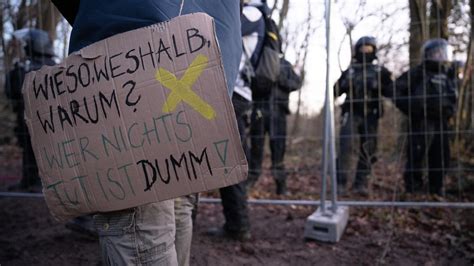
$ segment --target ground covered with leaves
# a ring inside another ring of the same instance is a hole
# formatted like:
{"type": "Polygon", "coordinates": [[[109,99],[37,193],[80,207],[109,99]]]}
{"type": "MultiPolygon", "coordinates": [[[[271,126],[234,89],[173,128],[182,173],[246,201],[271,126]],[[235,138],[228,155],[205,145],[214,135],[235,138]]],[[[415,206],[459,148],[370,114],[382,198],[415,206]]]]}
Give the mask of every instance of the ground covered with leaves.
{"type": "MultiPolygon", "coordinates": [[[[252,240],[244,243],[232,240],[207,236],[205,233],[208,227],[221,225],[223,221],[222,211],[220,205],[201,205],[194,230],[191,265],[370,265],[379,264],[402,265],[471,265],[474,261],[474,212],[470,210],[396,210],[351,208],[350,220],[342,240],[336,245],[303,240],[303,230],[306,217],[314,211],[312,207],[251,206],[252,240]]],[[[1,227],[0,232],[0,264],[8,265],[100,265],[99,248],[98,241],[70,231],[52,219],[42,199],[22,199],[2,198],[0,202],[1,227]]]]}
{"type": "MultiPolygon", "coordinates": [[[[250,209],[252,240],[244,242],[209,236],[205,233],[208,228],[222,225],[224,221],[221,204],[200,204],[194,230],[191,259],[191,265],[371,265],[378,264],[401,265],[472,265],[474,261],[474,209],[408,209],[386,208],[350,208],[350,219],[345,232],[340,242],[336,244],[323,243],[302,239],[306,218],[315,211],[315,207],[302,206],[251,205],[250,209]]],[[[39,198],[0,198],[0,265],[101,265],[98,240],[70,231],[51,217],[43,199],[39,198]]],[[[266,170],[254,189],[250,193],[250,198],[303,199],[319,199],[320,179],[319,159],[317,155],[303,159],[298,153],[289,153],[287,160],[289,167],[289,195],[281,197],[274,194],[274,183],[270,175],[270,171],[266,170]]],[[[380,199],[447,201],[473,201],[472,192],[463,190],[463,194],[448,194],[446,198],[404,195],[394,188],[399,185],[397,181],[385,182],[379,173],[396,172],[397,165],[389,163],[378,163],[374,171],[369,198],[380,199]]],[[[19,172],[18,156],[2,156],[2,174],[0,187],[4,188],[10,183],[15,181],[15,173],[19,172]]],[[[14,153],[15,148],[4,148],[0,154],[14,153]]],[[[218,192],[211,192],[201,195],[207,197],[218,197],[218,192]]],[[[344,199],[365,199],[349,193],[344,199]]],[[[267,158],[264,168],[268,169],[269,163],[267,158]]],[[[306,152],[301,148],[297,148],[298,152],[306,152]]]]}
{"type": "MultiPolygon", "coordinates": [[[[306,218],[315,211],[315,207],[305,206],[250,205],[250,213],[252,240],[245,242],[207,236],[207,228],[223,225],[224,221],[221,204],[200,204],[194,230],[191,259],[191,265],[389,265],[474,265],[474,209],[412,209],[390,208],[350,208],[349,222],[340,243],[330,244],[304,240],[303,234],[306,218]]],[[[42,198],[0,198],[0,265],[101,265],[98,240],[69,230],[52,218],[42,198]]],[[[378,160],[369,179],[369,196],[360,196],[350,192],[340,199],[345,200],[474,202],[474,160],[472,154],[461,154],[453,152],[454,171],[448,174],[446,181],[446,197],[442,198],[423,195],[404,195],[402,182],[403,162],[400,155],[403,146],[397,137],[381,130],[380,134],[389,136],[380,141],[378,160]]],[[[268,153],[264,162],[264,172],[255,188],[249,192],[249,197],[255,199],[272,199],[315,200],[320,199],[321,177],[321,138],[313,134],[321,133],[322,119],[314,119],[306,123],[299,136],[289,138],[287,155],[285,160],[287,167],[289,196],[275,196],[275,185],[269,170],[270,165],[268,153]]],[[[12,130],[0,133],[0,190],[5,191],[7,186],[18,181],[21,174],[21,150],[14,145],[12,130]]],[[[201,197],[219,197],[218,191],[201,193],[201,197]]],[[[382,123],[388,124],[383,128],[390,128],[391,120],[387,118],[382,123]]],[[[12,128],[11,124],[1,128],[12,128]]]]}

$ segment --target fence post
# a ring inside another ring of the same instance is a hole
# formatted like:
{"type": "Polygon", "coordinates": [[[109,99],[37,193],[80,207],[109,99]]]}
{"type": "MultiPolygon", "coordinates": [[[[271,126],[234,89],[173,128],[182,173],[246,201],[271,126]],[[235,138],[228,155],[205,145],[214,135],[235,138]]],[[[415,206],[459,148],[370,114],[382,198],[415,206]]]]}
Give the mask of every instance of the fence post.
{"type": "MultiPolygon", "coordinates": [[[[325,110],[324,137],[324,143],[325,147],[323,149],[323,161],[325,164],[323,167],[323,187],[327,179],[327,174],[329,173],[331,180],[331,209],[334,214],[337,210],[337,190],[336,153],[335,134],[334,111],[334,97],[330,80],[330,70],[331,52],[330,47],[331,43],[330,41],[331,33],[330,35],[331,5],[331,0],[326,0],[325,16],[326,24],[326,76],[326,90],[324,112],[325,110]]],[[[322,196],[320,200],[324,200],[322,196]]]]}
{"type": "Polygon", "coordinates": [[[326,10],[325,16],[326,26],[326,88],[324,110],[323,151],[322,185],[321,189],[320,206],[313,214],[308,217],[305,226],[304,237],[326,242],[339,242],[348,220],[349,210],[347,206],[338,208],[337,203],[337,194],[336,159],[335,136],[334,113],[334,98],[330,78],[330,61],[331,57],[330,44],[330,38],[331,0],[325,0],[326,10]],[[327,175],[329,174],[331,178],[331,207],[329,212],[326,212],[326,205],[327,175]]]}

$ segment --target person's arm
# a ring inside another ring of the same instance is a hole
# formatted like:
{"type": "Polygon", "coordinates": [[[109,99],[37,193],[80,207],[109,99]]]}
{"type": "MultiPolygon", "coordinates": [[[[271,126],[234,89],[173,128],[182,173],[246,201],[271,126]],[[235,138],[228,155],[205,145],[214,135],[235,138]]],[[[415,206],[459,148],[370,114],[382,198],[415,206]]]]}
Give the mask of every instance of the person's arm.
{"type": "Polygon", "coordinates": [[[22,89],[23,82],[25,75],[25,71],[23,67],[16,65],[14,69],[9,72],[6,76],[5,81],[5,91],[7,98],[11,100],[14,112],[22,112],[20,104],[22,100],[21,87],[22,89]]]}
{"type": "Polygon", "coordinates": [[[10,70],[5,76],[4,90],[5,94],[8,99],[12,99],[12,86],[11,77],[12,75],[10,70]]]}
{"type": "Polygon", "coordinates": [[[381,92],[383,96],[391,99],[393,98],[395,94],[395,90],[394,83],[392,78],[392,74],[389,70],[382,66],[381,69],[381,77],[382,90],[381,92]]]}
{"type": "Polygon", "coordinates": [[[337,81],[334,86],[334,97],[336,98],[347,92],[348,90],[349,85],[347,79],[347,70],[342,73],[340,78],[337,81]]]}
{"type": "Polygon", "coordinates": [[[282,58],[280,62],[280,73],[278,81],[278,87],[283,91],[290,93],[290,92],[298,90],[301,86],[301,78],[297,75],[293,69],[293,67],[290,62],[289,63],[286,59],[282,58]]]}
{"type": "Polygon", "coordinates": [[[52,2],[56,7],[62,15],[63,15],[70,25],[73,25],[74,22],[78,11],[79,9],[80,0],[51,0],[52,2]]]}
{"type": "Polygon", "coordinates": [[[408,71],[407,71],[394,81],[394,94],[392,99],[394,102],[397,108],[405,114],[407,115],[409,111],[409,101],[408,96],[410,95],[409,91],[410,87],[410,79],[414,78],[416,77],[410,77],[412,72],[408,71]]]}

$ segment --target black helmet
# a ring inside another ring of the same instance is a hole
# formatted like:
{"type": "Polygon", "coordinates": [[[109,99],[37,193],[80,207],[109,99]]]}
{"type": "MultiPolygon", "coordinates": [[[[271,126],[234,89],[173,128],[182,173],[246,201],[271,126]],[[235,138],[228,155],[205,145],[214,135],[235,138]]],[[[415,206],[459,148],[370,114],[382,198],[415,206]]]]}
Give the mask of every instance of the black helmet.
{"type": "Polygon", "coordinates": [[[355,51],[357,52],[360,48],[360,47],[365,45],[369,45],[373,46],[375,50],[374,52],[376,52],[377,46],[376,42],[376,38],[372,36],[363,36],[356,42],[355,47],[355,51]]]}
{"type": "Polygon", "coordinates": [[[363,62],[371,62],[375,59],[376,59],[377,46],[375,37],[369,36],[362,36],[356,43],[354,48],[355,52],[355,58],[358,62],[362,63],[363,62]],[[369,45],[373,47],[372,51],[368,52],[361,51],[361,47],[365,46],[369,45]]]}
{"type": "Polygon", "coordinates": [[[452,48],[447,41],[447,40],[439,38],[435,38],[437,39],[431,39],[425,42],[425,43],[422,48],[422,56],[423,60],[444,63],[453,61],[452,60],[452,48]]]}
{"type": "Polygon", "coordinates": [[[24,48],[26,55],[30,57],[38,56],[42,56],[53,57],[54,55],[53,45],[48,33],[45,31],[37,29],[24,28],[13,32],[13,35],[15,39],[19,40],[22,44],[24,48]]]}

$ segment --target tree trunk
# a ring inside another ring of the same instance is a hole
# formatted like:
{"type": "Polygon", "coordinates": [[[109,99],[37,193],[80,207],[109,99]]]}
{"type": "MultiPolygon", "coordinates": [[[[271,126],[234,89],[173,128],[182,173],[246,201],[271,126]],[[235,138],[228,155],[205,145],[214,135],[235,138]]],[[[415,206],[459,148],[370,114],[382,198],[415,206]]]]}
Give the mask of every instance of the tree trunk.
{"type": "Polygon", "coordinates": [[[459,87],[458,96],[459,94],[458,103],[456,117],[456,131],[459,135],[460,130],[465,130],[469,129],[471,122],[471,111],[472,103],[470,102],[471,98],[472,89],[471,85],[472,75],[472,66],[473,49],[472,36],[468,46],[468,52],[463,79],[459,87]]]}
{"type": "Polygon", "coordinates": [[[270,12],[270,17],[272,16],[275,11],[276,9],[277,11],[278,3],[280,1],[276,0],[275,0],[270,12]]]}
{"type": "Polygon", "coordinates": [[[456,132],[455,139],[455,145],[454,145],[456,149],[461,149],[467,145],[462,145],[462,139],[470,141],[465,137],[470,137],[469,134],[462,134],[460,130],[469,130],[472,124],[473,115],[472,113],[473,81],[473,77],[474,45],[472,40],[474,36],[474,0],[470,0],[471,16],[470,20],[471,24],[470,40],[468,46],[467,54],[467,58],[464,71],[463,80],[461,84],[459,89],[458,108],[455,119],[456,132]]]}
{"type": "Polygon", "coordinates": [[[62,57],[63,59],[67,57],[68,54],[69,38],[70,33],[69,24],[67,21],[63,21],[61,26],[62,28],[62,38],[63,46],[62,57]]]}
{"type": "Polygon", "coordinates": [[[450,14],[453,7],[453,4],[451,0],[432,0],[431,3],[430,17],[429,24],[430,38],[439,38],[448,39],[449,35],[448,28],[448,19],[450,14]]]}
{"type": "Polygon", "coordinates": [[[474,39],[474,0],[470,0],[471,25],[471,45],[470,49],[471,53],[471,57],[468,63],[470,68],[470,72],[465,71],[465,74],[469,73],[470,82],[469,83],[469,92],[470,96],[468,102],[470,118],[469,121],[470,123],[469,128],[473,130],[474,126],[472,122],[474,121],[474,114],[473,110],[474,104],[474,70],[473,72],[474,64],[474,56],[472,56],[472,52],[474,52],[474,48],[472,42],[473,37],[474,39]]]}
{"type": "Polygon", "coordinates": [[[47,31],[53,41],[56,39],[57,35],[56,27],[61,19],[61,15],[54,5],[53,5],[51,1],[47,0],[38,0],[37,5],[37,9],[38,15],[36,21],[37,28],[47,31]]]}
{"type": "Polygon", "coordinates": [[[0,37],[2,49],[1,54],[2,54],[0,64],[0,68],[1,70],[0,75],[3,75],[0,78],[2,81],[0,84],[0,91],[4,91],[1,89],[4,87],[3,78],[5,75],[7,69],[6,66],[6,46],[4,34],[5,29],[5,25],[4,21],[5,17],[4,15],[6,11],[6,7],[4,5],[6,4],[0,4],[0,22],[2,22],[2,25],[0,25],[0,37]]]}
{"type": "Polygon", "coordinates": [[[306,23],[306,30],[304,40],[301,46],[301,48],[297,53],[297,65],[301,66],[301,76],[300,76],[302,84],[301,88],[298,90],[298,94],[297,109],[295,113],[295,117],[293,123],[291,133],[292,136],[295,136],[299,130],[300,126],[301,109],[303,84],[304,84],[306,72],[305,68],[307,60],[309,49],[310,39],[314,31],[312,30],[311,23],[313,16],[311,10],[311,4],[309,0],[307,2],[308,11],[306,23]]]}
{"type": "Polygon", "coordinates": [[[468,54],[465,66],[462,85],[461,87],[463,99],[459,99],[463,102],[462,110],[460,110],[461,114],[461,129],[466,130],[471,129],[473,125],[472,123],[474,119],[473,109],[474,85],[474,45],[473,41],[474,35],[474,0],[470,0],[470,7],[471,17],[470,21],[471,25],[470,39],[468,47],[468,54]]]}
{"type": "Polygon", "coordinates": [[[11,6],[10,7],[10,16],[14,22],[13,23],[14,30],[23,28],[30,25],[28,25],[28,20],[30,19],[31,13],[30,15],[31,11],[28,4],[27,6],[26,0],[21,0],[20,4],[16,13],[17,14],[13,14],[13,10],[11,6]]]}
{"type": "Polygon", "coordinates": [[[428,38],[427,25],[427,5],[426,0],[409,0],[410,16],[410,21],[409,30],[410,34],[409,43],[409,54],[410,68],[420,63],[421,55],[421,48],[424,42],[428,38]]]}
{"type": "Polygon", "coordinates": [[[354,52],[355,53],[353,46],[354,48],[354,43],[352,31],[354,29],[352,29],[347,32],[349,40],[349,44],[351,48],[351,58],[355,57],[354,56],[354,52]]]}
{"type": "Polygon", "coordinates": [[[470,14],[471,12],[470,20],[471,28],[469,45],[468,46],[468,54],[465,66],[462,85],[461,87],[463,99],[461,99],[463,102],[462,110],[460,110],[462,115],[460,123],[463,130],[468,130],[472,127],[472,123],[474,118],[473,109],[473,103],[474,91],[473,93],[474,85],[474,45],[473,41],[474,35],[474,0],[470,0],[470,14]]]}

